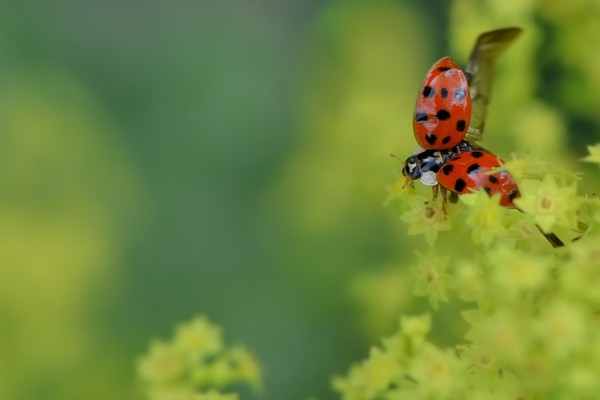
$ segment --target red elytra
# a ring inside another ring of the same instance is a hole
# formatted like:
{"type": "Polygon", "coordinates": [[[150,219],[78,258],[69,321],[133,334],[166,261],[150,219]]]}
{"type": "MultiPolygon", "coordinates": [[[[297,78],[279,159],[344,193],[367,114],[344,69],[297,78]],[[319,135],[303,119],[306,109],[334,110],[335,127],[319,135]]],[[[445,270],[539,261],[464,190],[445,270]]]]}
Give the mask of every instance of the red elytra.
{"type": "Polygon", "coordinates": [[[413,123],[415,137],[421,148],[442,150],[451,148],[459,144],[465,136],[469,125],[471,113],[471,99],[466,77],[458,65],[449,57],[444,57],[433,65],[425,77],[418,95],[413,123]]]}
{"type": "Polygon", "coordinates": [[[490,195],[501,194],[500,205],[511,208],[515,208],[513,200],[519,196],[519,190],[516,182],[508,171],[499,171],[491,174],[485,173],[492,169],[502,165],[503,161],[488,151],[482,150],[473,150],[461,154],[447,161],[437,174],[437,180],[442,186],[451,191],[460,194],[467,194],[473,191],[482,188],[490,195]]]}

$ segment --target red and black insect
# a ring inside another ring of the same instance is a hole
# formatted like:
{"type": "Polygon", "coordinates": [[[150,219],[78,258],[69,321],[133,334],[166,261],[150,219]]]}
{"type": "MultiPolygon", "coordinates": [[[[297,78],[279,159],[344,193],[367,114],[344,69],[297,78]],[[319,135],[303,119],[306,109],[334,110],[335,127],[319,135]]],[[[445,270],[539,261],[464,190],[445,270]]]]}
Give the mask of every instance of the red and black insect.
{"type": "Polygon", "coordinates": [[[444,57],[433,65],[426,75],[418,94],[413,122],[415,137],[420,145],[406,161],[402,173],[413,186],[412,180],[419,180],[427,186],[438,187],[436,172],[451,158],[466,151],[481,149],[476,143],[482,137],[488,104],[491,98],[495,69],[495,61],[521,33],[521,28],[505,28],[484,33],[479,36],[469,58],[469,62],[464,72],[448,57],[444,57]],[[465,121],[466,131],[461,133],[462,125],[461,121],[465,121]],[[456,97],[461,99],[460,107],[455,105],[456,97]],[[466,89],[464,99],[462,99],[462,88],[466,89]],[[444,146],[443,139],[448,141],[444,146]],[[443,117],[441,122],[439,116],[443,117]]]}
{"type": "Polygon", "coordinates": [[[506,171],[501,171],[490,173],[488,172],[502,165],[503,161],[491,153],[482,149],[465,152],[452,158],[442,166],[437,175],[437,179],[440,185],[447,189],[460,194],[466,194],[483,188],[489,195],[500,194],[500,206],[515,208],[513,200],[519,196],[519,190],[516,182],[510,174],[506,171]]]}
{"type": "MultiPolygon", "coordinates": [[[[413,121],[415,138],[420,147],[406,161],[402,172],[412,187],[414,180],[419,179],[423,184],[433,187],[435,197],[440,186],[444,202],[447,190],[455,194],[467,194],[482,188],[490,195],[500,194],[500,205],[511,208],[516,208],[513,202],[519,195],[518,185],[508,171],[488,172],[504,164],[502,160],[474,143],[482,137],[488,101],[491,97],[495,61],[521,32],[521,28],[507,28],[484,33],[479,36],[472,53],[465,74],[450,57],[445,57],[434,63],[426,75],[418,94],[413,121]]],[[[556,235],[545,233],[538,228],[555,248],[564,245],[556,235]]]]}

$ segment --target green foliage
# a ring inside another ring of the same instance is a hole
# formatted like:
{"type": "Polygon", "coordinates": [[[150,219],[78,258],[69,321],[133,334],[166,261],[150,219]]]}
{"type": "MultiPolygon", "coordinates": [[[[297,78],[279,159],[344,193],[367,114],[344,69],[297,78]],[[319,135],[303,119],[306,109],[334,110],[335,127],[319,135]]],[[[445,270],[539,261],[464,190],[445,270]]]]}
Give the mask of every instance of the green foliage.
{"type": "Polygon", "coordinates": [[[149,352],[138,361],[138,372],[143,392],[149,400],[238,400],[238,395],[221,393],[216,390],[235,384],[244,383],[259,391],[261,385],[261,374],[257,363],[252,355],[242,346],[225,346],[220,328],[212,324],[203,317],[196,317],[192,322],[178,326],[175,336],[168,342],[157,341],[152,343],[149,352]]]}

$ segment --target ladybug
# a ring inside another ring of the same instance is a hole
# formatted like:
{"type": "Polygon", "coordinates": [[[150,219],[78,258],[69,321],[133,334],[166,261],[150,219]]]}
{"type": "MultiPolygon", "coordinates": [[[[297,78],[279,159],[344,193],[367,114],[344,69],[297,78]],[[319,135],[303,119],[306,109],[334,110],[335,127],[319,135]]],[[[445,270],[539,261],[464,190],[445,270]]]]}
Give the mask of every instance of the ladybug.
{"type": "Polygon", "coordinates": [[[435,193],[438,183],[436,174],[443,165],[455,156],[466,151],[481,149],[474,143],[482,137],[487,109],[487,105],[491,99],[496,60],[522,32],[521,28],[512,27],[485,32],[479,36],[471,53],[464,73],[450,57],[445,57],[435,63],[426,74],[418,94],[413,122],[414,134],[419,145],[411,157],[407,158],[402,172],[410,185],[414,186],[413,180],[419,179],[422,184],[433,187],[435,193]]]}
{"type": "Polygon", "coordinates": [[[413,125],[415,138],[420,147],[406,161],[402,173],[413,186],[412,180],[419,179],[424,185],[433,187],[435,195],[440,184],[444,199],[446,190],[459,194],[466,194],[483,187],[489,195],[500,193],[501,197],[500,204],[507,207],[514,207],[513,200],[519,195],[518,186],[507,170],[488,175],[486,172],[501,165],[502,161],[490,152],[465,139],[472,114],[471,92],[477,101],[478,124],[475,128],[475,139],[480,138],[483,130],[483,123],[491,93],[495,60],[522,31],[518,28],[506,28],[485,33],[479,36],[472,52],[466,74],[462,70],[450,57],[444,57],[433,64],[425,76],[417,97],[413,125]],[[469,81],[473,83],[473,87],[469,87],[469,81]]]}
{"type": "Polygon", "coordinates": [[[434,187],[438,185],[436,174],[444,164],[454,157],[464,152],[479,148],[467,141],[463,140],[456,146],[450,149],[445,150],[425,149],[418,147],[412,155],[406,159],[402,172],[407,179],[407,183],[409,182],[414,187],[413,181],[418,179],[423,185],[434,187]]]}
{"type": "MultiPolygon", "coordinates": [[[[514,201],[519,195],[518,185],[508,171],[488,172],[504,164],[501,159],[474,143],[482,137],[488,104],[491,98],[496,60],[521,33],[521,28],[505,28],[483,33],[479,36],[473,49],[465,72],[448,56],[437,61],[426,74],[418,94],[413,121],[414,135],[419,146],[406,161],[402,171],[409,184],[414,187],[414,180],[419,179],[425,186],[431,186],[436,198],[439,186],[445,203],[447,190],[456,195],[470,193],[482,188],[490,195],[500,194],[500,205],[521,211],[514,205],[514,201]]],[[[546,233],[536,224],[538,229],[555,248],[564,246],[563,242],[553,233],[546,233]]]]}
{"type": "Polygon", "coordinates": [[[425,149],[435,149],[439,150],[450,149],[458,145],[464,138],[469,124],[471,112],[471,99],[466,77],[464,73],[450,57],[445,57],[434,63],[426,75],[420,89],[415,108],[413,123],[415,138],[418,144],[425,149]]]}
{"type": "Polygon", "coordinates": [[[465,194],[483,188],[489,195],[500,194],[500,205],[511,208],[515,208],[513,200],[519,196],[519,190],[516,182],[508,171],[500,171],[492,173],[487,172],[502,165],[503,161],[499,158],[488,151],[481,149],[477,149],[459,154],[446,162],[437,173],[437,181],[444,188],[458,194],[465,194]]]}

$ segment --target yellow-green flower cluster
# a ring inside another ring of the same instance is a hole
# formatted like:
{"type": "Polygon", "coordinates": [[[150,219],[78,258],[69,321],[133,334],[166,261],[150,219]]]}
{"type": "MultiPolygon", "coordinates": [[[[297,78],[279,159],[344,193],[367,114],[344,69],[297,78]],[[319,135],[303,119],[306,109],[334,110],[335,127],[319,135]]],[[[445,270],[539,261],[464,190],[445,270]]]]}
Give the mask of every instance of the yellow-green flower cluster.
{"type": "MultiPolygon", "coordinates": [[[[413,295],[428,297],[439,321],[446,317],[439,303],[444,302],[466,321],[468,327],[450,348],[444,348],[427,340],[426,335],[433,325],[431,316],[403,318],[399,332],[383,341],[382,346],[372,349],[367,360],[352,367],[347,376],[334,379],[334,386],[344,400],[395,399],[457,399],[474,398],[497,399],[555,399],[562,398],[595,399],[600,391],[600,380],[596,378],[600,367],[600,252],[595,231],[600,213],[600,204],[596,199],[577,196],[578,175],[529,159],[514,159],[503,166],[519,181],[521,196],[515,202],[519,210],[499,206],[499,196],[489,196],[484,190],[463,196],[458,204],[447,204],[447,210],[407,188],[408,194],[401,194],[397,184],[390,197],[397,206],[401,219],[408,223],[408,234],[424,234],[429,244],[427,254],[419,253],[411,266],[413,295]],[[556,250],[545,241],[540,231],[560,233],[565,243],[564,249],[556,250]],[[463,231],[461,235],[445,236],[441,242],[436,234],[450,228],[451,220],[453,230],[463,231]],[[427,218],[425,207],[439,207],[441,219],[427,218]],[[458,244],[457,237],[471,239],[468,246],[458,244]],[[456,243],[457,247],[449,247],[454,257],[444,255],[449,243],[456,243]]],[[[592,147],[586,161],[598,163],[596,147],[592,147]]]]}
{"type": "Polygon", "coordinates": [[[368,358],[361,363],[353,366],[346,377],[335,377],[334,388],[341,393],[343,400],[385,399],[389,400],[402,399],[447,399],[458,398],[472,383],[468,373],[469,363],[459,357],[457,352],[451,349],[441,349],[425,339],[432,323],[429,315],[414,317],[402,317],[400,330],[395,334],[383,340],[381,347],[373,348],[368,358]]]}
{"type": "MultiPolygon", "coordinates": [[[[427,253],[404,263],[412,273],[413,294],[428,297],[435,311],[431,336],[453,344],[446,349],[424,338],[432,320],[425,317],[402,320],[402,328],[342,378],[335,378],[334,386],[344,399],[597,399],[600,394],[600,342],[600,257],[598,229],[600,206],[597,194],[580,196],[581,186],[598,193],[597,180],[561,170],[575,160],[568,147],[576,147],[579,138],[598,137],[600,97],[594,95],[600,89],[600,53],[590,53],[588,42],[600,33],[597,0],[580,0],[575,2],[520,0],[497,1],[463,0],[449,2],[451,54],[461,63],[466,60],[474,38],[481,32],[504,26],[521,26],[525,32],[497,64],[497,87],[491,100],[483,145],[503,158],[515,149],[521,158],[508,161],[502,168],[507,169],[519,184],[520,197],[514,201],[518,210],[499,207],[499,198],[483,191],[461,196],[459,204],[447,204],[446,210],[420,187],[400,190],[402,179],[394,185],[390,194],[409,235],[421,235],[429,248],[427,253]],[[468,324],[463,335],[446,334],[457,311],[468,324]],[[565,244],[564,248],[554,250],[539,231],[558,236],[565,244]],[[420,335],[410,335],[415,320],[421,323],[420,335]]],[[[600,165],[600,144],[588,147],[589,154],[583,161],[600,165]]]]}
{"type": "Polygon", "coordinates": [[[600,301],[597,286],[600,281],[600,254],[593,240],[585,240],[572,244],[560,257],[547,252],[535,253],[507,248],[500,248],[492,252],[477,266],[473,265],[480,272],[463,274],[471,279],[457,279],[457,294],[462,295],[464,282],[468,300],[475,300],[478,307],[463,311],[463,316],[472,326],[465,337],[497,365],[497,370],[509,370],[515,376],[526,398],[594,398],[600,391],[600,381],[592,378],[600,368],[600,342],[598,312],[600,301]]]}
{"type": "Polygon", "coordinates": [[[148,353],[141,357],[138,363],[138,374],[144,394],[151,400],[238,400],[237,394],[224,394],[215,389],[221,389],[233,384],[244,383],[258,390],[261,385],[261,376],[259,367],[253,356],[242,346],[224,346],[221,328],[211,324],[205,317],[197,317],[190,322],[177,327],[175,336],[169,342],[159,341],[153,342],[148,353]]]}
{"type": "MultiPolygon", "coordinates": [[[[594,241],[581,239],[556,256],[551,250],[534,252],[501,245],[473,261],[459,260],[447,267],[447,299],[464,310],[460,313],[470,327],[465,333],[464,339],[446,350],[428,341],[424,338],[432,325],[430,316],[403,318],[400,331],[383,341],[382,346],[371,350],[368,359],[352,367],[348,375],[334,379],[334,386],[344,400],[392,399],[454,399],[475,398],[498,399],[514,398],[529,399],[563,398],[594,399],[600,391],[600,380],[596,379],[600,366],[600,317],[600,290],[600,250],[594,241]]],[[[440,266],[444,272],[447,261],[434,255],[420,257],[418,271],[432,271],[421,266],[440,266]]],[[[415,286],[423,285],[417,273],[415,286]]]]}

